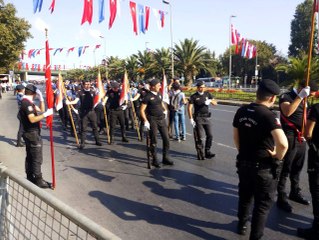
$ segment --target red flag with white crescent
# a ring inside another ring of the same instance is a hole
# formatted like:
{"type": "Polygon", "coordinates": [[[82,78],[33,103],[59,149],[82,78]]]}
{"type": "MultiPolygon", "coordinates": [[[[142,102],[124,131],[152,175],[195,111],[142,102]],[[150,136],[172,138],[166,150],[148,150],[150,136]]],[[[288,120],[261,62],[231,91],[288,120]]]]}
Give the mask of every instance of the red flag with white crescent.
{"type": "Polygon", "coordinates": [[[93,9],[93,0],[84,0],[84,6],[82,18],[81,25],[85,23],[87,21],[88,21],[90,25],[92,23],[93,9]]]}
{"type": "MultiPolygon", "coordinates": [[[[52,86],[51,81],[51,65],[50,60],[49,43],[47,38],[46,40],[46,68],[45,72],[46,84],[46,95],[47,107],[48,109],[53,108],[54,104],[54,99],[52,86]]],[[[48,127],[51,126],[52,128],[53,115],[46,117],[46,123],[48,127]]]]}

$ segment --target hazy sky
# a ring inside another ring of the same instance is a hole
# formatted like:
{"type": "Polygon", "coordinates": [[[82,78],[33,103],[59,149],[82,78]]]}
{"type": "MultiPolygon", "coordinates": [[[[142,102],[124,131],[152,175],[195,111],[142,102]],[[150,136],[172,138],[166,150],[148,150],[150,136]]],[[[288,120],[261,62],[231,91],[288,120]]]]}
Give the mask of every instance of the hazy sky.
{"type": "MultiPolygon", "coordinates": [[[[167,12],[164,29],[160,30],[157,26],[155,17],[151,10],[149,31],[144,34],[134,35],[128,0],[120,0],[120,14],[116,18],[112,28],[108,30],[109,12],[109,1],[105,0],[105,19],[102,23],[98,24],[98,0],[93,0],[94,11],[92,24],[81,24],[83,8],[83,0],[56,0],[56,8],[52,15],[48,9],[52,0],[44,0],[41,13],[33,14],[33,0],[5,0],[5,3],[13,3],[17,9],[17,16],[24,18],[32,25],[31,32],[34,38],[27,41],[25,50],[44,48],[45,40],[44,27],[48,28],[49,42],[51,48],[65,48],[62,52],[51,57],[52,63],[71,66],[99,64],[104,55],[126,57],[146,48],[155,49],[165,47],[170,47],[170,8],[160,0],[139,0],[135,3],[148,6],[152,9],[160,9],[167,12]],[[82,56],[78,58],[77,49],[67,57],[66,51],[69,47],[90,46],[82,56]],[[93,50],[96,44],[102,44],[101,48],[97,50],[94,57],[93,50]],[[105,39],[100,38],[101,34],[105,39]]],[[[200,0],[193,1],[187,0],[171,0],[173,27],[173,43],[178,43],[186,38],[192,38],[218,55],[223,53],[229,47],[229,35],[230,15],[236,15],[231,20],[235,28],[240,32],[241,36],[249,39],[265,41],[275,45],[278,51],[286,55],[290,41],[290,25],[297,6],[304,0],[200,0]]],[[[45,60],[44,51],[32,59],[24,59],[28,62],[44,64],[45,60]]]]}

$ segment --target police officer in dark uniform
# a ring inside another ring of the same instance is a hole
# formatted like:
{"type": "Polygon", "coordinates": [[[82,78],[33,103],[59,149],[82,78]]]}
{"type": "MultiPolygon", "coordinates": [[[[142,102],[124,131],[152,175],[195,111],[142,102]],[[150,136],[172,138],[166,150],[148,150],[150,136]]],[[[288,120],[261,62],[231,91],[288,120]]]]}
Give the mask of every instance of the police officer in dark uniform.
{"type": "Polygon", "coordinates": [[[199,157],[198,161],[199,160],[204,160],[206,156],[206,158],[212,158],[216,155],[210,151],[212,145],[213,137],[212,133],[211,114],[209,110],[209,105],[218,105],[212,94],[206,91],[205,90],[205,83],[202,81],[200,81],[196,84],[197,88],[197,92],[191,95],[189,99],[188,112],[189,118],[192,125],[197,132],[198,136],[198,140],[196,145],[199,150],[200,148],[203,153],[204,144],[203,146],[204,131],[206,135],[205,152],[205,156],[199,157]],[[193,111],[194,108],[194,113],[193,111]]]}
{"type": "Polygon", "coordinates": [[[169,158],[169,140],[167,124],[166,122],[167,110],[162,100],[162,96],[159,91],[161,87],[160,81],[157,79],[153,79],[150,83],[150,90],[144,98],[140,109],[141,117],[144,123],[144,128],[146,131],[150,131],[150,151],[152,155],[153,160],[152,165],[158,168],[160,167],[157,157],[156,151],[157,139],[157,130],[159,131],[163,141],[163,154],[162,163],[165,165],[173,165],[174,163],[169,158]]]}
{"type": "Polygon", "coordinates": [[[281,127],[279,119],[276,116],[269,108],[274,104],[276,97],[280,92],[279,86],[273,81],[269,79],[266,79],[261,82],[257,91],[257,98],[256,102],[243,107],[239,108],[235,115],[233,122],[234,140],[238,152],[237,159],[237,166],[239,178],[239,184],[238,221],[238,233],[242,235],[246,235],[247,223],[249,217],[249,213],[252,201],[254,198],[254,206],[252,215],[251,226],[250,240],[261,239],[268,215],[270,209],[274,201],[277,182],[279,161],[283,159],[288,147],[288,143],[285,135],[281,127]]]}
{"type": "Polygon", "coordinates": [[[25,167],[28,180],[42,188],[50,188],[51,184],[43,180],[42,176],[41,167],[43,160],[42,145],[43,147],[42,140],[40,134],[40,121],[46,117],[53,114],[53,109],[49,109],[45,112],[44,111],[45,109],[44,100],[40,91],[33,84],[28,84],[25,89],[25,95],[21,102],[21,107],[19,113],[24,130],[23,137],[26,144],[26,158],[25,167]],[[40,108],[34,104],[34,99],[37,95],[40,101],[40,108]],[[45,113],[39,115],[38,114],[39,110],[40,111],[45,113]]]}
{"type": "Polygon", "coordinates": [[[298,236],[306,239],[315,240],[319,239],[319,104],[315,104],[310,108],[307,123],[305,134],[309,147],[308,152],[308,178],[310,191],[312,198],[313,211],[314,219],[312,225],[312,227],[304,229],[298,229],[298,236]]]}
{"type": "Polygon", "coordinates": [[[121,92],[118,87],[120,87],[118,82],[114,81],[115,82],[111,82],[111,89],[107,91],[106,96],[104,100],[106,103],[108,107],[110,119],[110,136],[111,144],[115,143],[114,142],[114,131],[117,121],[119,121],[120,125],[122,138],[122,142],[129,142],[127,138],[126,139],[125,124],[125,118],[124,111],[127,106],[125,102],[121,107],[120,104],[120,96],[121,92]]]}
{"type": "MultiPolygon", "coordinates": [[[[23,126],[21,121],[20,112],[18,112],[17,118],[19,119],[19,127],[17,135],[17,142],[16,146],[18,147],[22,147],[25,145],[22,142],[22,138],[24,130],[23,131],[23,126]]],[[[21,103],[24,96],[24,92],[25,86],[21,84],[19,85],[17,85],[15,89],[17,93],[16,96],[18,107],[19,111],[20,110],[21,106],[21,103]]]]}
{"type": "Polygon", "coordinates": [[[76,99],[72,101],[66,100],[66,104],[67,104],[71,105],[76,104],[80,101],[80,107],[81,129],[81,140],[80,149],[83,149],[85,147],[85,143],[87,128],[90,121],[92,128],[94,136],[96,143],[96,145],[100,146],[103,144],[100,142],[97,123],[97,118],[96,114],[94,110],[94,97],[98,94],[97,90],[91,87],[91,82],[87,80],[83,80],[83,89],[77,93],[77,95],[76,99]]]}
{"type": "Polygon", "coordinates": [[[279,100],[280,114],[280,118],[283,129],[288,139],[289,147],[286,156],[285,156],[277,190],[278,192],[277,207],[287,212],[292,212],[292,206],[289,204],[285,188],[288,177],[290,178],[291,186],[289,197],[290,200],[306,205],[310,205],[310,201],[303,196],[299,184],[300,173],[303,167],[306,153],[306,142],[301,133],[303,114],[303,102],[304,98],[318,90],[317,84],[313,81],[310,81],[310,86],[305,87],[305,82],[301,83],[298,89],[293,88],[290,92],[282,94],[279,100]]]}

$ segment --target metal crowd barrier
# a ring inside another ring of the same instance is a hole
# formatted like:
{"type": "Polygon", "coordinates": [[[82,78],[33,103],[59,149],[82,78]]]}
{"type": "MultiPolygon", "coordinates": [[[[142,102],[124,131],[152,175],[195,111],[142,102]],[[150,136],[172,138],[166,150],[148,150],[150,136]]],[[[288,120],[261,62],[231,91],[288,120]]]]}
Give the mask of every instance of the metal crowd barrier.
{"type": "Polygon", "coordinates": [[[97,239],[101,240],[112,239],[116,240],[121,239],[110,232],[79,213],[42,189],[39,188],[24,178],[18,175],[4,166],[0,162],[0,239],[3,240],[46,240],[67,240],[80,239],[86,240],[97,239]]]}

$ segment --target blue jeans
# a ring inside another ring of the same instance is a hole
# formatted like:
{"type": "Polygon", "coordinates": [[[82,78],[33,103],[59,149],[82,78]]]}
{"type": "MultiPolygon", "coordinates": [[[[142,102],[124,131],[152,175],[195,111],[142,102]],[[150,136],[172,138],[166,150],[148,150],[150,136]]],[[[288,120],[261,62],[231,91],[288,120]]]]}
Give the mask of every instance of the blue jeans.
{"type": "Polygon", "coordinates": [[[185,114],[184,110],[178,110],[180,111],[176,111],[174,115],[174,126],[176,139],[180,139],[180,135],[179,126],[181,126],[182,136],[185,140],[186,136],[186,131],[185,118],[185,114]]]}

